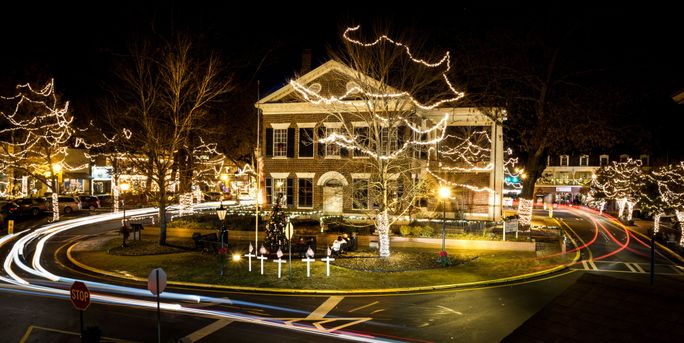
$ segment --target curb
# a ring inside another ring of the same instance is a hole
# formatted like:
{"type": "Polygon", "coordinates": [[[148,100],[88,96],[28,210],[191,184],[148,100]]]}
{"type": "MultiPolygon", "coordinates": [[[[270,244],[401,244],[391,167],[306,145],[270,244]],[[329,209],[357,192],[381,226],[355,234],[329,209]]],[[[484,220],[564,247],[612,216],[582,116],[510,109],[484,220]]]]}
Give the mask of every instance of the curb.
{"type": "MultiPolygon", "coordinates": [[[[575,258],[572,263],[557,266],[546,270],[510,277],[490,280],[453,284],[397,288],[372,289],[352,290],[329,290],[299,289],[255,287],[219,285],[211,284],[186,282],[178,281],[167,281],[168,285],[210,289],[216,289],[228,291],[235,291],[250,292],[270,294],[332,295],[347,294],[360,295],[412,293],[456,289],[478,286],[488,286],[504,284],[539,277],[558,272],[575,263],[579,258],[579,252],[577,252],[575,258]]],[[[72,249],[80,243],[78,242],[71,245],[67,250],[66,254],[69,261],[80,268],[87,270],[93,273],[104,275],[116,278],[147,283],[147,279],[108,271],[89,266],[75,259],[72,254],[72,249]]]]}

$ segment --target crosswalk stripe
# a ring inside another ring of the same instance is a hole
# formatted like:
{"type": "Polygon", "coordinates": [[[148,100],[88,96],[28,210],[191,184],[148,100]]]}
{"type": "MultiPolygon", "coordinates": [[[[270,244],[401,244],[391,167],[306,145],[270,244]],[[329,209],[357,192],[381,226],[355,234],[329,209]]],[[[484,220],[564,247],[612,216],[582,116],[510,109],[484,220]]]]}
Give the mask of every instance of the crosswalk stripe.
{"type": "Polygon", "coordinates": [[[589,259],[588,264],[591,266],[592,270],[599,270],[596,265],[591,259],[590,261],[589,259]]]}
{"type": "Polygon", "coordinates": [[[633,267],[632,267],[630,263],[623,262],[628,268],[628,270],[629,268],[631,272],[637,272],[637,270],[633,267]]]}
{"type": "Polygon", "coordinates": [[[582,261],[583,268],[586,270],[589,270],[589,268],[586,262],[587,261],[582,261]]]}
{"type": "Polygon", "coordinates": [[[674,270],[677,274],[682,275],[684,275],[684,273],[682,273],[682,272],[678,267],[673,265],[669,265],[670,268],[674,270]]]}
{"type": "Polygon", "coordinates": [[[646,273],[646,272],[639,264],[635,263],[633,263],[633,264],[640,274],[641,273],[646,273]]]}

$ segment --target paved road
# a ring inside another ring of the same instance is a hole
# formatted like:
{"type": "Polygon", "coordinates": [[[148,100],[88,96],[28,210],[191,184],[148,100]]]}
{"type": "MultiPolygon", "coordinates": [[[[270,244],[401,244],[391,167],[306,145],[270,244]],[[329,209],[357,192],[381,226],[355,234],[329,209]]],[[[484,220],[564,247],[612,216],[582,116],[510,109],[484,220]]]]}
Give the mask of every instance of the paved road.
{"type": "MultiPolygon", "coordinates": [[[[377,296],[286,296],[249,294],[191,289],[170,288],[166,291],[201,295],[214,300],[197,303],[178,301],[183,307],[215,312],[211,314],[181,313],[165,310],[162,318],[163,341],[177,340],[211,342],[238,341],[333,341],[337,339],[386,340],[417,342],[498,342],[568,287],[584,272],[604,272],[647,281],[648,276],[638,268],[647,270],[645,248],[620,228],[606,223],[600,219],[571,210],[555,212],[582,247],[582,260],[571,269],[542,279],[495,287],[487,287],[421,294],[377,296]],[[343,335],[335,337],[327,336],[329,332],[343,335]],[[316,331],[314,336],[305,330],[316,331]],[[625,245],[628,236],[631,245],[625,245]]],[[[0,295],[0,310],[4,313],[19,313],[15,320],[1,324],[2,331],[10,341],[18,341],[25,336],[31,341],[61,340],[48,335],[69,336],[78,331],[78,319],[67,299],[13,293],[5,289],[0,295]]],[[[98,325],[106,337],[136,341],[156,341],[154,311],[131,306],[95,304],[86,312],[87,325],[98,325]]],[[[57,261],[52,260],[53,252],[72,238],[113,229],[112,223],[81,227],[55,236],[43,255],[46,268],[57,274],[87,279],[96,278],[68,264],[59,253],[57,261]]],[[[678,275],[677,269],[670,267],[667,259],[660,256],[656,272],[678,275]]],[[[118,280],[104,280],[109,283],[125,284],[118,280]]],[[[16,271],[23,277],[29,277],[26,272],[16,271]]],[[[53,284],[42,280],[44,286],[53,284]]]]}

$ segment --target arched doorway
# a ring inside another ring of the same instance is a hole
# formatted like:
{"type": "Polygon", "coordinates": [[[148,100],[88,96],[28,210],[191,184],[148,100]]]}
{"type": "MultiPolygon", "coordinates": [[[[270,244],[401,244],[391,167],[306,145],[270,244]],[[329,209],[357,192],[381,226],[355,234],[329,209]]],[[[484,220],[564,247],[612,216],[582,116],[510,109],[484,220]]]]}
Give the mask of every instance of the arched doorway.
{"type": "Polygon", "coordinates": [[[343,187],[348,185],[348,183],[344,176],[338,172],[331,171],[324,174],[320,177],[317,183],[318,186],[323,186],[323,192],[322,211],[325,213],[343,213],[343,187]]]}

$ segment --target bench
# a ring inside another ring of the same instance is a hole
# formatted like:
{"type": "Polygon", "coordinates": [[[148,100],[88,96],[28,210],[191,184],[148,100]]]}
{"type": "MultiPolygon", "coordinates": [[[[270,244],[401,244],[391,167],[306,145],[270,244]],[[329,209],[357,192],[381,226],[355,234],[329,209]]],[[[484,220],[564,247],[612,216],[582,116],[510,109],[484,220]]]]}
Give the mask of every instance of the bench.
{"type": "Polygon", "coordinates": [[[218,234],[214,233],[203,235],[199,233],[193,233],[192,238],[195,244],[195,248],[204,252],[211,253],[217,253],[219,248],[221,247],[221,242],[219,241],[218,234]]]}
{"type": "Polygon", "coordinates": [[[316,253],[316,236],[300,236],[301,241],[298,238],[297,243],[292,244],[292,251],[295,253],[299,253],[300,257],[304,258],[309,247],[316,253]]]}
{"type": "Polygon", "coordinates": [[[131,229],[131,231],[133,236],[133,240],[140,240],[141,231],[145,229],[144,228],[142,224],[138,223],[132,223],[131,225],[130,223],[131,229]]]}

